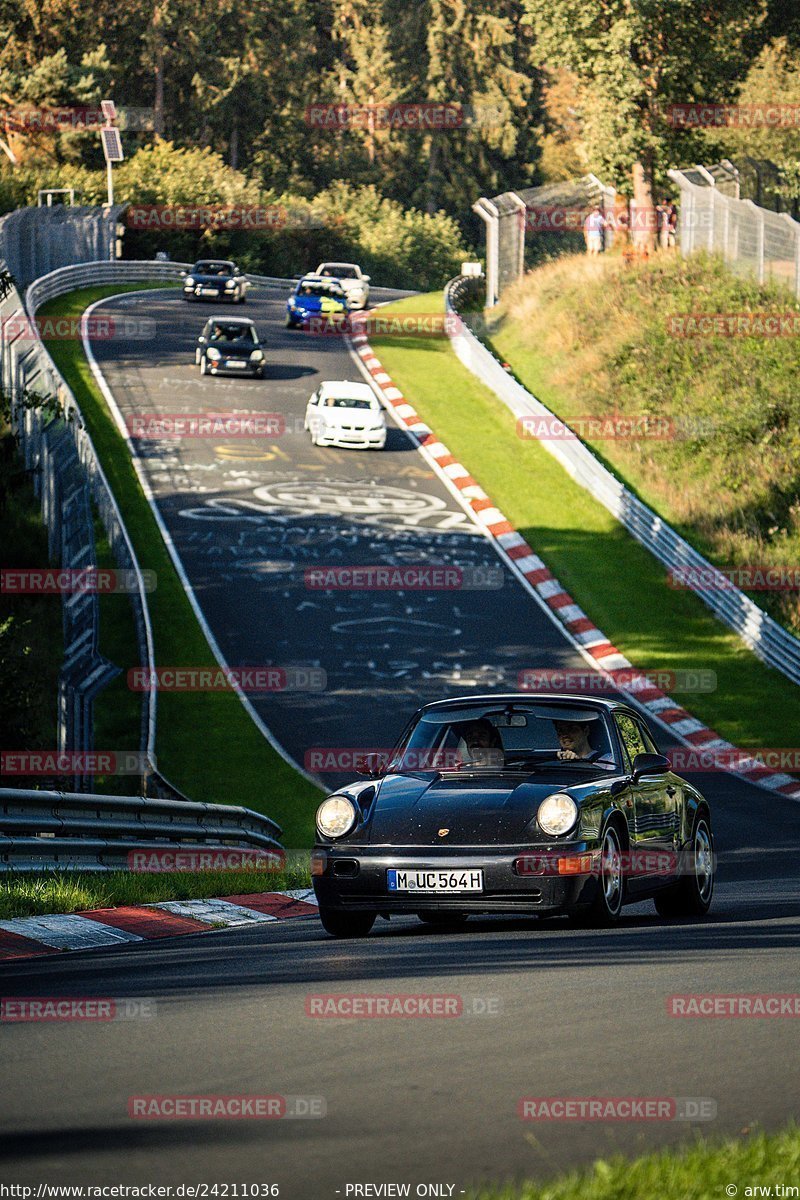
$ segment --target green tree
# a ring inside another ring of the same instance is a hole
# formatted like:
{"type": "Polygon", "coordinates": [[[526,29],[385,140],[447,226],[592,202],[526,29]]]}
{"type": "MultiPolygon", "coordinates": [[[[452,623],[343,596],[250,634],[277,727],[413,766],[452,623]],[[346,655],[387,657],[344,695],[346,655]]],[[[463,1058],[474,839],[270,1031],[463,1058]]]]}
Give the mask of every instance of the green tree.
{"type": "Polygon", "coordinates": [[[601,3],[588,3],[584,0],[524,0],[535,36],[534,63],[566,68],[580,79],[584,92],[582,137],[587,163],[606,181],[617,184],[632,174],[634,199],[641,206],[651,206],[653,187],[663,181],[666,168],[693,161],[709,145],[703,131],[671,124],[669,105],[732,99],[766,15],[766,0],[635,0],[605,0],[601,3]]]}

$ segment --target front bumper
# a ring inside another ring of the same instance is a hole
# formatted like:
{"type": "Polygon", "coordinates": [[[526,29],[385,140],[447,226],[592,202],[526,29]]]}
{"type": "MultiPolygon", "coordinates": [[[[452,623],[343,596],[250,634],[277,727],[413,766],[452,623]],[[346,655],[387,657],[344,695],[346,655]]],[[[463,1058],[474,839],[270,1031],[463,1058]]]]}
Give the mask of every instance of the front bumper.
{"type": "Polygon", "coordinates": [[[211,288],[206,286],[196,285],[192,287],[184,287],[183,292],[184,299],[193,300],[224,300],[226,299],[235,300],[237,292],[233,289],[228,290],[217,288],[211,288]]]}
{"type": "Polygon", "coordinates": [[[384,449],[386,441],[386,430],[372,432],[350,431],[331,431],[318,435],[318,445],[342,448],[365,449],[384,449]]]}
{"type": "Polygon", "coordinates": [[[317,846],[313,854],[326,854],[325,873],[311,877],[316,897],[321,906],[342,911],[370,911],[387,914],[415,913],[424,910],[476,913],[551,913],[565,912],[590,905],[596,894],[599,879],[593,874],[555,874],[551,865],[554,858],[580,855],[597,848],[584,841],[579,843],[507,847],[415,847],[394,851],[387,847],[317,846]],[[460,870],[483,869],[484,890],[480,893],[388,892],[387,869],[392,868],[416,870],[430,868],[460,870]],[[542,856],[548,863],[546,873],[527,875],[515,874],[513,863],[522,856],[542,856]]]}

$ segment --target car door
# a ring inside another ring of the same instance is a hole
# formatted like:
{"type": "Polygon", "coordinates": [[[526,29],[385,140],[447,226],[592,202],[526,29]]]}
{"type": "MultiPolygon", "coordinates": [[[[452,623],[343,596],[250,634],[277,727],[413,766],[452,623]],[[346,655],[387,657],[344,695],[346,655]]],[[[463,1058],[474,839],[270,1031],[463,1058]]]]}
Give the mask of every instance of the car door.
{"type": "MultiPolygon", "coordinates": [[[[649,887],[648,875],[652,866],[654,873],[663,872],[663,860],[657,857],[660,852],[674,850],[677,821],[678,795],[670,774],[659,774],[641,777],[631,788],[631,798],[633,802],[633,821],[629,823],[632,857],[632,868],[629,886],[633,891],[649,887]]],[[[658,752],[649,734],[637,719],[624,713],[616,713],[615,722],[625,752],[627,769],[632,772],[634,760],[638,754],[658,752]]]]}
{"type": "Polygon", "coordinates": [[[306,426],[315,437],[319,426],[319,406],[320,396],[318,390],[311,397],[307,405],[306,418],[306,426]]]}

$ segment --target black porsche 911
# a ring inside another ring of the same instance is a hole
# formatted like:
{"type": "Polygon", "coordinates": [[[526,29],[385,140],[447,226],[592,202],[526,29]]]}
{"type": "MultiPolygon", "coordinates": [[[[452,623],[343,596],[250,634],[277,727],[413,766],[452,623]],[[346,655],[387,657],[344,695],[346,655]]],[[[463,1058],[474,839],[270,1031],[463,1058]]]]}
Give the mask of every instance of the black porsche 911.
{"type": "Polygon", "coordinates": [[[617,922],[624,904],[652,898],[663,916],[702,916],[709,910],[714,886],[714,849],[709,804],[696,788],[672,772],[640,714],[619,701],[570,696],[517,694],[453,699],[431,703],[418,710],[389,757],[369,756],[360,781],[336,790],[317,811],[317,840],[312,856],[313,883],[323,927],[336,937],[365,936],[378,915],[415,914],[429,924],[458,925],[471,914],[566,914],[591,925],[617,922]]]}
{"type": "Polygon", "coordinates": [[[200,301],[212,299],[228,300],[234,303],[245,303],[249,286],[247,278],[233,262],[226,260],[203,260],[196,262],[188,273],[182,272],[183,280],[182,295],[186,301],[200,301]]]}

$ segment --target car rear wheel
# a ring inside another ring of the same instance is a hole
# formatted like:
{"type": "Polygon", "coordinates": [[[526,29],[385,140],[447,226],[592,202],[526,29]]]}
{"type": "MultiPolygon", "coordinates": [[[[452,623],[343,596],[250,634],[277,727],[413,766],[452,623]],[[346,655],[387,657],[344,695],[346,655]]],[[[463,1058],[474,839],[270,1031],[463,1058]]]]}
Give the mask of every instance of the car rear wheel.
{"type": "Polygon", "coordinates": [[[369,912],[345,912],[340,910],[330,909],[320,905],[319,912],[320,919],[325,931],[337,938],[353,938],[367,936],[371,930],[376,919],[376,914],[369,912]]]}
{"type": "Polygon", "coordinates": [[[708,912],[712,901],[714,886],[713,861],[713,840],[708,817],[699,814],[695,821],[689,850],[690,864],[688,872],[680,877],[679,882],[656,895],[654,901],[658,914],[665,917],[680,917],[703,916],[708,912]]]}
{"type": "Polygon", "coordinates": [[[417,913],[418,917],[423,923],[440,927],[456,927],[464,925],[468,919],[468,914],[461,912],[453,912],[430,910],[422,910],[417,913]]]}

